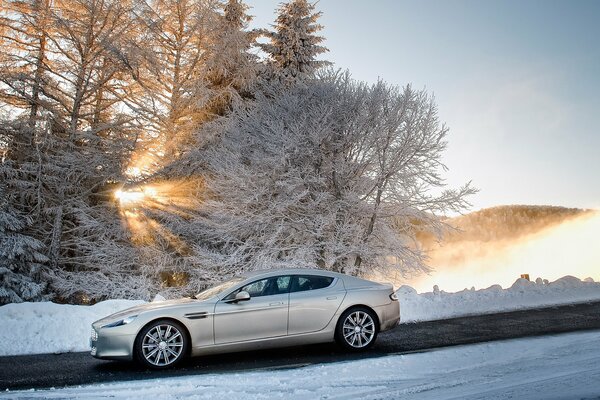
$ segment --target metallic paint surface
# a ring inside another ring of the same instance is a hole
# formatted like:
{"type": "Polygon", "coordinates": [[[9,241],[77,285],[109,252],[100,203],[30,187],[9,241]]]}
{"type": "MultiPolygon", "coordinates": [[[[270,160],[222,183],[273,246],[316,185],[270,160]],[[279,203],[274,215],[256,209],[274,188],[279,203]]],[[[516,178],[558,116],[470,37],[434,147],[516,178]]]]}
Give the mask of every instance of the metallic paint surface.
{"type": "Polygon", "coordinates": [[[144,304],[109,316],[93,323],[92,327],[98,334],[97,340],[91,340],[91,346],[97,348],[94,357],[104,359],[130,360],[134,358],[134,346],[136,337],[144,326],[159,319],[169,319],[180,322],[186,329],[191,345],[191,356],[299,345],[334,341],[337,322],[343,311],[355,306],[367,306],[377,314],[380,332],[396,327],[400,320],[399,302],[390,300],[393,289],[392,285],[385,285],[333,272],[308,269],[284,269],[259,271],[246,275],[246,279],[211,299],[204,300],[184,299],[144,304]],[[278,275],[316,275],[334,277],[334,282],[327,288],[269,296],[254,297],[247,301],[236,303],[226,303],[222,301],[229,294],[251,282],[278,275]],[[132,315],[138,315],[133,321],[125,325],[110,327],[106,325],[132,315]]]}

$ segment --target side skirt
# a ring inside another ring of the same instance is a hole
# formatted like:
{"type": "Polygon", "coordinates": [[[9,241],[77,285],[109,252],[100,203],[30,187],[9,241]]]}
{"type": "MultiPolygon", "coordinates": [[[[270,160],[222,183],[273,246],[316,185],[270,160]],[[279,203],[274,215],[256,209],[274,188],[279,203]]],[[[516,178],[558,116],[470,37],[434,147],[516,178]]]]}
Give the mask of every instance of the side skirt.
{"type": "Polygon", "coordinates": [[[334,331],[329,326],[324,330],[317,332],[303,334],[299,334],[291,336],[283,336],[247,341],[197,347],[192,348],[191,355],[195,356],[245,351],[249,351],[282,347],[297,346],[310,344],[334,342],[334,331]]]}

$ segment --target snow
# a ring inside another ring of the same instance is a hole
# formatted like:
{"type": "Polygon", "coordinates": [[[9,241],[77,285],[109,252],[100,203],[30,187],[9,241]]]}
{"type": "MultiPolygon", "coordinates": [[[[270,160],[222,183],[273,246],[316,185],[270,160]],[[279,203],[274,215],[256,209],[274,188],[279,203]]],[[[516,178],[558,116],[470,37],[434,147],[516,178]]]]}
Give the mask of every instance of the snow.
{"type": "Polygon", "coordinates": [[[401,307],[401,322],[405,323],[449,318],[539,307],[563,304],[568,304],[589,301],[600,301],[600,283],[588,278],[583,281],[571,276],[566,276],[553,282],[548,282],[542,279],[532,282],[525,279],[518,279],[511,287],[504,289],[499,285],[494,285],[488,288],[479,290],[469,289],[453,293],[446,292],[435,286],[433,292],[418,293],[410,286],[401,286],[397,291],[401,307]]]}
{"type": "MultiPolygon", "coordinates": [[[[433,292],[419,294],[409,286],[401,286],[397,291],[401,307],[401,319],[403,323],[450,318],[459,316],[480,314],[594,300],[600,301],[600,283],[591,281],[582,281],[573,277],[567,276],[550,283],[535,282],[519,279],[510,288],[502,289],[498,284],[483,290],[466,290],[454,293],[448,293],[436,287],[433,292]]],[[[142,301],[122,300],[109,300],[90,306],[61,305],[48,302],[9,304],[0,307],[0,356],[7,355],[85,351],[89,350],[90,323],[110,314],[142,303],[142,301]],[[17,346],[12,346],[14,336],[22,339],[17,346]]]]}
{"type": "Polygon", "coordinates": [[[90,306],[56,304],[51,302],[34,302],[9,304],[0,307],[0,356],[11,355],[47,353],[57,353],[89,350],[89,341],[92,322],[118,311],[143,303],[143,301],[119,300],[109,300],[90,306]],[[18,346],[13,338],[19,338],[18,346]]]}
{"type": "Polygon", "coordinates": [[[59,399],[67,398],[90,399],[145,399],[149,398],[172,399],[225,399],[240,398],[263,399],[396,399],[400,398],[421,399],[566,399],[598,398],[600,394],[600,331],[559,335],[453,347],[426,352],[367,359],[356,361],[314,365],[300,368],[281,370],[254,370],[236,373],[207,374],[182,377],[131,381],[47,390],[9,391],[0,394],[0,399],[59,399]]]}

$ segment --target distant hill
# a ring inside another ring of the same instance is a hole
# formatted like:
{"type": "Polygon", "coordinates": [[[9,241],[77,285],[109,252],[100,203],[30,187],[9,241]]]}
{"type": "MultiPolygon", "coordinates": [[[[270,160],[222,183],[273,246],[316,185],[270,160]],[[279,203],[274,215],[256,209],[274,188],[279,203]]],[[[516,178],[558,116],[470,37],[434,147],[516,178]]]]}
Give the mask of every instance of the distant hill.
{"type": "MultiPolygon", "coordinates": [[[[445,244],[460,242],[487,242],[518,239],[516,238],[535,233],[552,226],[560,224],[570,219],[581,216],[594,211],[575,208],[568,208],[555,206],[509,205],[488,208],[446,220],[449,225],[457,229],[448,233],[443,240],[445,244]]],[[[417,236],[424,248],[432,248],[435,244],[434,238],[429,234],[421,234],[417,236]]]]}

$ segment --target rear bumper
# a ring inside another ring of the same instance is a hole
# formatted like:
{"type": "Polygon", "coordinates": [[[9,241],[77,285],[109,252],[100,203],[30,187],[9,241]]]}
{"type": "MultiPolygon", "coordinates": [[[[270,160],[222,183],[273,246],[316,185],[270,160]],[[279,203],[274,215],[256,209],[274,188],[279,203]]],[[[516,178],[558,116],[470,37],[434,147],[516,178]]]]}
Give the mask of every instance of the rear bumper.
{"type": "Polygon", "coordinates": [[[381,332],[392,329],[399,325],[400,321],[400,307],[398,301],[393,301],[385,306],[381,306],[377,313],[380,321],[380,330],[381,332]]]}

